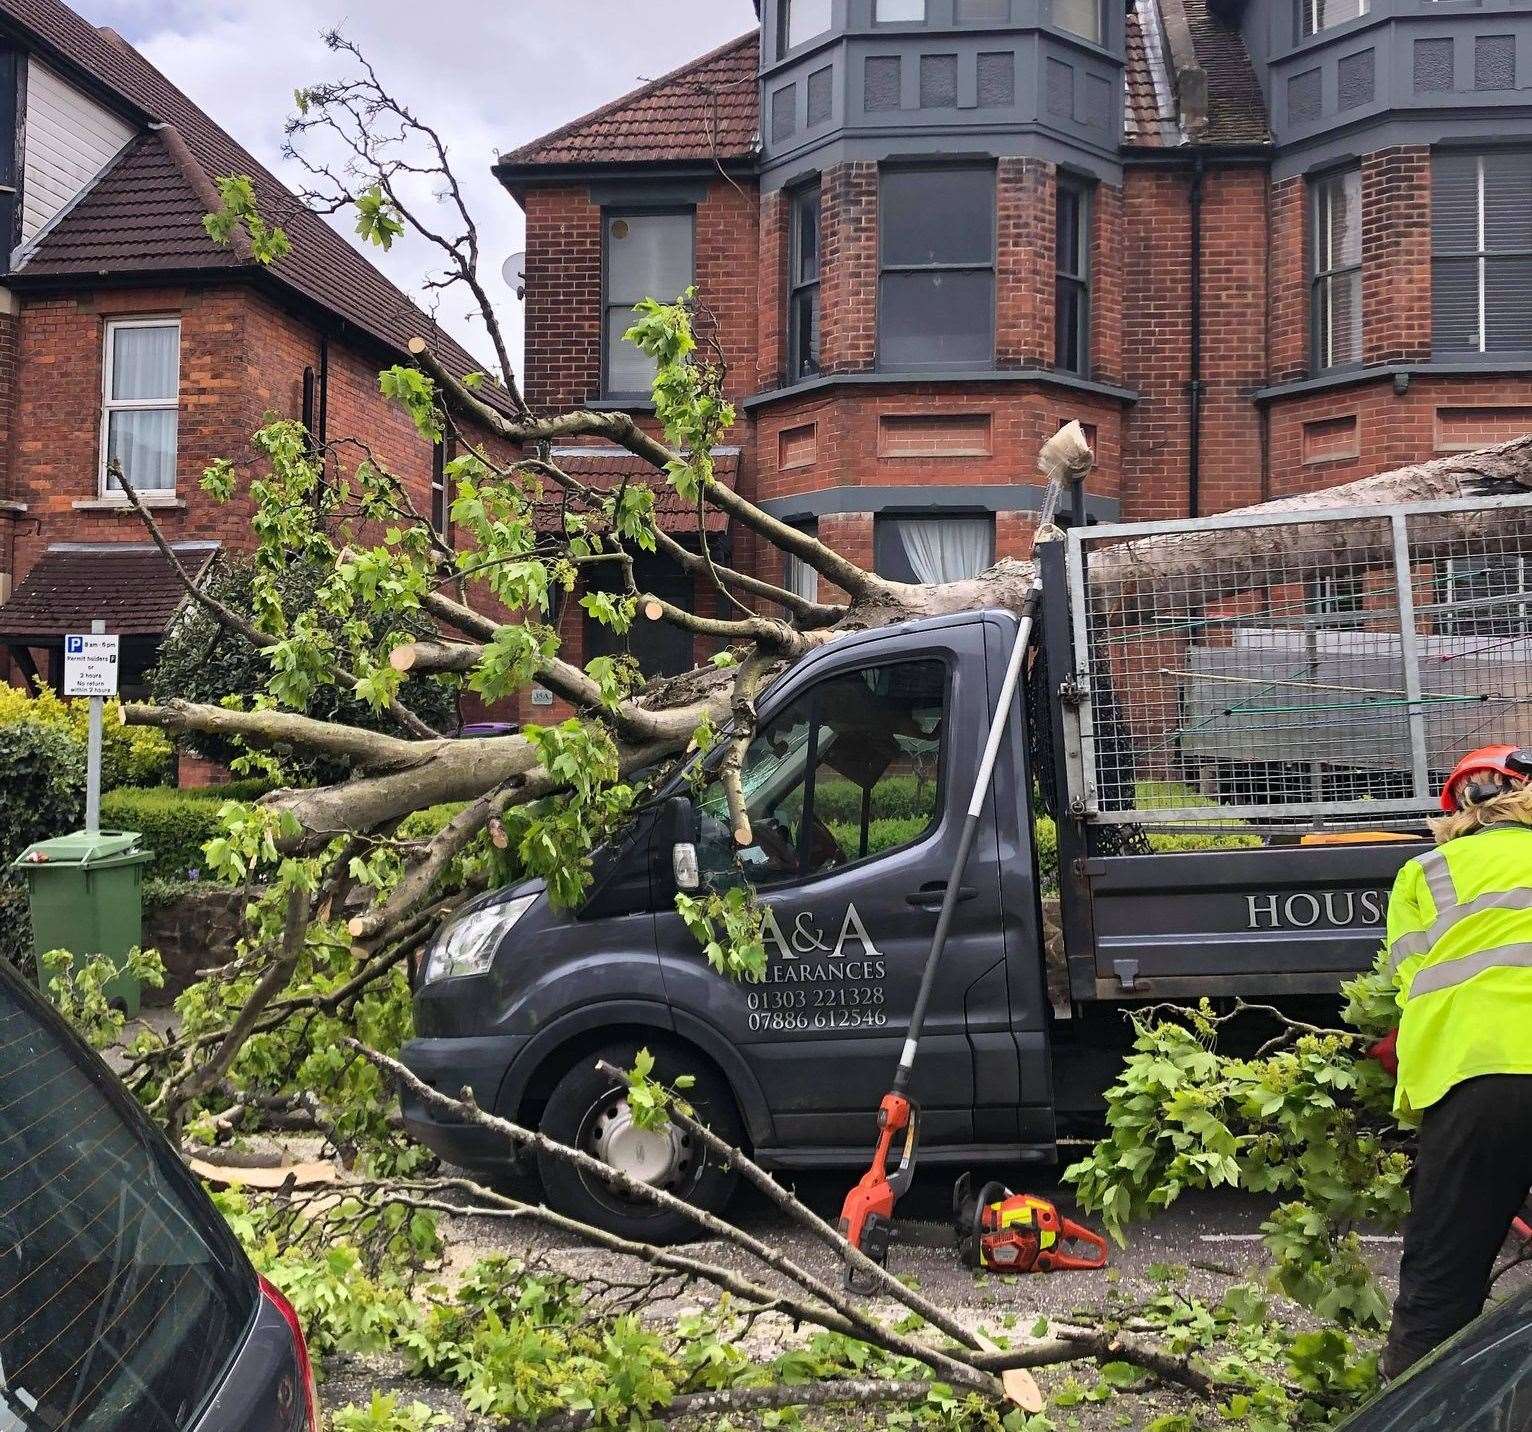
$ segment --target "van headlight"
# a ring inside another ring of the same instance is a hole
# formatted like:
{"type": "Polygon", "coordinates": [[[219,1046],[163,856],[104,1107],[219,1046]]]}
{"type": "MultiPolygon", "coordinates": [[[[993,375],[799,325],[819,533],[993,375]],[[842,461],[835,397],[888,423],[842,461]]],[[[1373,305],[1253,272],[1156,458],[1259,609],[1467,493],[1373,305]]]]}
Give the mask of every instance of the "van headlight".
{"type": "Polygon", "coordinates": [[[431,949],[424,968],[423,983],[482,974],[489,969],[500,939],[525,913],[539,896],[532,894],[468,914],[450,924],[441,934],[431,949]]]}

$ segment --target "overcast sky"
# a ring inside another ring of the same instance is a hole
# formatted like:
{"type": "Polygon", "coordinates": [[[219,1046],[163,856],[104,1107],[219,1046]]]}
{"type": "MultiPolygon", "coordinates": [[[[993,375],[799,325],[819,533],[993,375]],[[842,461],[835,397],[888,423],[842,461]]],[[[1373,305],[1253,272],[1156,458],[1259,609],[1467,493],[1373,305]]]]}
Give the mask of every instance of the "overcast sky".
{"type": "MultiPolygon", "coordinates": [[[[302,181],[280,161],[283,128],[296,87],[343,74],[319,40],[319,31],[335,25],[359,42],[390,88],[445,134],[480,227],[491,290],[520,355],[521,306],[499,278],[501,260],[524,247],[520,209],[488,174],[495,151],[512,149],[747,31],[756,22],[750,0],[410,0],[70,0],[88,20],[117,29],[232,134],[291,185],[302,181]]],[[[401,243],[388,255],[371,255],[402,287],[416,295],[429,254],[401,243]]],[[[466,302],[448,297],[439,310],[441,319],[477,353],[488,357],[481,330],[465,327],[466,302]]]]}

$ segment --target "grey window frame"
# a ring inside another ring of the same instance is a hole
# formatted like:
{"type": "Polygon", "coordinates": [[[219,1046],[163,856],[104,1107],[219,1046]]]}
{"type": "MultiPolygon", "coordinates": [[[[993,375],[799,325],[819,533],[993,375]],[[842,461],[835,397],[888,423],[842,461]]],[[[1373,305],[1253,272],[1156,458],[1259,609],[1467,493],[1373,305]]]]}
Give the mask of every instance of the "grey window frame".
{"type": "Polygon", "coordinates": [[[989,566],[994,564],[998,547],[998,520],[994,511],[969,507],[956,506],[895,510],[874,514],[873,567],[875,574],[892,580],[919,583],[920,578],[907,564],[901,539],[896,535],[900,524],[913,521],[961,521],[986,526],[989,536],[989,566]],[[898,563],[892,563],[885,559],[896,554],[898,563]],[[893,576],[889,568],[896,568],[903,575],[893,576]]]}
{"type": "MultiPolygon", "coordinates": [[[[1433,226],[1431,255],[1434,293],[1438,264],[1470,260],[1475,263],[1478,313],[1477,333],[1478,343],[1476,348],[1448,347],[1438,343],[1433,321],[1432,347],[1433,357],[1466,354],[1507,356],[1530,351],[1525,348],[1491,348],[1488,344],[1489,320],[1492,306],[1487,272],[1492,261],[1507,259],[1532,259],[1532,247],[1520,248],[1488,247],[1487,234],[1486,151],[1470,152],[1475,162],[1477,178],[1476,223],[1476,240],[1474,249],[1439,249],[1433,226]]],[[[1446,154],[1463,155],[1463,151],[1448,150],[1446,154]]],[[[1516,146],[1517,152],[1526,153],[1525,146],[1516,146]]]]}
{"type": "Polygon", "coordinates": [[[1371,0],[1359,0],[1357,14],[1325,24],[1316,23],[1327,0],[1295,0],[1294,19],[1295,40],[1300,42],[1366,16],[1371,12],[1371,0]]]}
{"type": "Polygon", "coordinates": [[[1097,45],[1105,45],[1107,37],[1107,22],[1102,0],[1093,0],[1095,23],[1094,33],[1083,32],[1060,22],[1057,16],[1054,0],[1048,0],[1048,23],[1053,29],[1097,45]]]}
{"type": "Polygon", "coordinates": [[[834,31],[834,0],[827,0],[830,10],[825,28],[799,41],[797,45],[791,44],[792,11],[796,0],[778,0],[776,47],[777,59],[782,59],[796,49],[814,42],[834,31]]]}
{"type": "Polygon", "coordinates": [[[984,371],[993,367],[997,332],[998,278],[998,169],[993,163],[957,162],[928,162],[879,166],[878,283],[876,326],[877,369],[884,372],[918,372],[928,368],[944,372],[984,371]],[[934,361],[903,366],[889,366],[884,359],[885,305],[885,280],[889,275],[911,273],[987,273],[991,278],[988,333],[989,356],[987,361],[977,364],[938,363],[934,361]],[[949,173],[958,171],[987,174],[990,182],[990,246],[988,263],[944,262],[925,264],[890,264],[884,259],[887,235],[884,181],[892,174],[931,173],[949,173]]]}
{"type": "Polygon", "coordinates": [[[1091,371],[1091,233],[1094,207],[1091,182],[1073,175],[1060,173],[1056,183],[1055,208],[1055,344],[1055,369],[1088,377],[1091,371]],[[1078,203],[1076,270],[1064,269],[1057,233],[1058,208],[1065,194],[1073,194],[1078,203]],[[1080,359],[1079,364],[1071,366],[1062,361],[1060,339],[1062,332],[1060,296],[1068,288],[1078,293],[1080,300],[1074,336],[1080,359]]]}
{"type": "Polygon", "coordinates": [[[788,292],[788,351],[789,381],[794,383],[818,376],[823,367],[818,360],[810,367],[805,366],[805,336],[800,323],[801,302],[807,298],[812,304],[815,324],[819,329],[822,342],[822,305],[821,301],[823,264],[822,206],[823,200],[821,187],[817,179],[791,192],[789,197],[788,292]],[[804,210],[811,206],[815,211],[819,238],[816,250],[814,275],[811,280],[803,277],[802,218],[804,210]]]}
{"type": "Polygon", "coordinates": [[[1015,18],[1015,9],[1014,0],[999,0],[1005,12],[1002,16],[993,19],[977,18],[963,14],[964,0],[954,0],[953,7],[954,23],[960,26],[970,26],[974,27],[1011,24],[1015,18]]]}
{"type": "Polygon", "coordinates": [[[1361,166],[1349,165],[1310,177],[1306,202],[1308,233],[1310,360],[1314,373],[1348,369],[1362,365],[1366,318],[1362,305],[1361,283],[1362,265],[1361,242],[1361,166]],[[1335,187],[1355,179],[1358,195],[1358,250],[1356,262],[1337,264],[1330,246],[1333,227],[1320,219],[1323,208],[1327,219],[1335,187]],[[1340,283],[1354,284],[1355,308],[1361,328],[1356,356],[1337,362],[1334,358],[1335,343],[1333,295],[1340,283]]]}
{"type": "Polygon", "coordinates": [[[1528,592],[1527,582],[1532,576],[1532,565],[1525,554],[1509,552],[1462,559],[1447,558],[1437,576],[1437,599],[1443,605],[1435,623],[1437,635],[1481,639],[1515,637],[1518,628],[1525,633],[1532,614],[1532,598],[1521,600],[1528,592]],[[1504,593],[1490,592],[1481,596],[1470,595],[1466,600],[1485,603],[1482,607],[1463,613],[1453,612],[1460,584],[1472,590],[1476,580],[1498,569],[1506,572],[1512,588],[1504,593]],[[1480,568],[1461,575],[1458,570],[1460,560],[1480,568]]]}
{"type": "Polygon", "coordinates": [[[925,25],[930,23],[930,0],[919,0],[922,13],[920,18],[912,20],[884,19],[878,14],[879,7],[884,0],[871,0],[872,6],[872,21],[875,26],[925,25]]]}
{"type": "MultiPolygon", "coordinates": [[[[622,205],[603,207],[601,214],[600,396],[604,400],[626,400],[649,401],[651,391],[634,392],[611,387],[610,364],[611,357],[610,316],[615,308],[632,308],[629,304],[613,302],[610,293],[610,225],[618,219],[686,218],[690,223],[691,267],[691,284],[696,283],[696,207],[691,205],[641,206],[622,205]]],[[[675,296],[646,295],[666,301],[675,296]]]]}

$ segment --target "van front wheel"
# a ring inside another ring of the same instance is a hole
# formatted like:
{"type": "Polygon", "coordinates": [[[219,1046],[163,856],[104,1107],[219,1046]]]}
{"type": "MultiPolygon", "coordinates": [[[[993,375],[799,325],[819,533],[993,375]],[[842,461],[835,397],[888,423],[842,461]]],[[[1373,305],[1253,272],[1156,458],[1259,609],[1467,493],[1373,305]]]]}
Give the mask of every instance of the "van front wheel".
{"type": "MultiPolygon", "coordinates": [[[[622,1070],[631,1069],[640,1045],[635,1040],[610,1044],[579,1058],[554,1086],[543,1112],[541,1131],[553,1140],[569,1145],[715,1215],[725,1210],[738,1177],[693,1136],[672,1123],[661,1130],[641,1129],[633,1122],[624,1083],[597,1071],[600,1061],[622,1070]]],[[[697,1225],[681,1214],[626,1195],[561,1158],[540,1150],[536,1158],[547,1201],[561,1213],[627,1238],[657,1244],[676,1243],[703,1236],[697,1225]]],[[[710,1069],[681,1050],[653,1045],[656,1079],[667,1084],[686,1073],[696,1078],[686,1095],[700,1120],[730,1144],[739,1144],[739,1118],[728,1086],[710,1069]]]]}

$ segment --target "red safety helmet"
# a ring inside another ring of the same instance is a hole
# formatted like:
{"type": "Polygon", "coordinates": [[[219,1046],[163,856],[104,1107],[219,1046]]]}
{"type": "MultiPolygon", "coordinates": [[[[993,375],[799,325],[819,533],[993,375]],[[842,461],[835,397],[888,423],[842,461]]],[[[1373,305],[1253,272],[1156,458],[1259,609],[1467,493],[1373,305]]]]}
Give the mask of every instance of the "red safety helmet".
{"type": "Polygon", "coordinates": [[[1440,800],[1442,810],[1450,814],[1458,809],[1457,797],[1459,784],[1473,775],[1484,773],[1495,773],[1514,780],[1525,780],[1532,776],[1532,751],[1512,745],[1494,745],[1480,748],[1469,753],[1460,760],[1443,787],[1440,800]]]}

